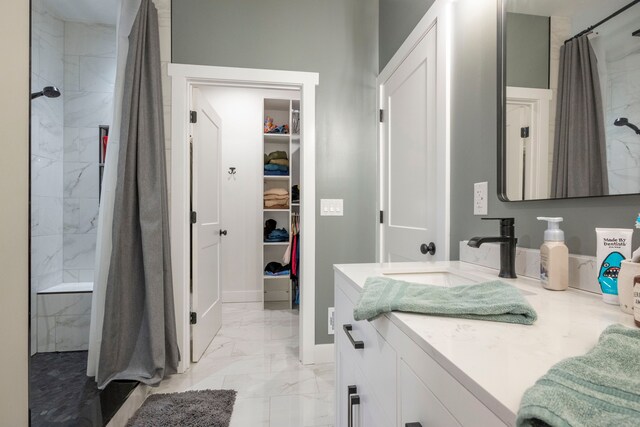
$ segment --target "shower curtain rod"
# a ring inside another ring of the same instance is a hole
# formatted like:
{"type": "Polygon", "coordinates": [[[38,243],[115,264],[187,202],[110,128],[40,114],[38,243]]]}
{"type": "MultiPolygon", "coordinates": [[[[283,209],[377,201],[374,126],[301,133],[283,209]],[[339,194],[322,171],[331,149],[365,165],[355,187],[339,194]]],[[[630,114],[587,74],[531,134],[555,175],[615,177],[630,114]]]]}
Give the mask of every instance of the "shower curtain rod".
{"type": "Polygon", "coordinates": [[[582,31],[569,39],[565,40],[565,44],[572,40],[573,40],[591,32],[596,28],[610,20],[615,17],[624,12],[636,4],[640,2],[640,0],[635,0],[618,10],[602,20],[595,24],[582,31]]]}

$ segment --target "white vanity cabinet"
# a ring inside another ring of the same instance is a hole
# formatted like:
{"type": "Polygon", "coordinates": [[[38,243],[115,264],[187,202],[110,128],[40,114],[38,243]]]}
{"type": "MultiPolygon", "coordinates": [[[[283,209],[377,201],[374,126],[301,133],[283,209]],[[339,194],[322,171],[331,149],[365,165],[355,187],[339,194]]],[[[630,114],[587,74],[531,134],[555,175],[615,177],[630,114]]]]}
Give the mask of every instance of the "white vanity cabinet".
{"type": "Polygon", "coordinates": [[[336,273],[335,278],[336,415],[335,427],[441,427],[456,426],[493,427],[506,425],[442,367],[386,316],[380,316],[372,322],[364,321],[356,322],[353,318],[353,309],[361,289],[340,273],[336,273]]]}

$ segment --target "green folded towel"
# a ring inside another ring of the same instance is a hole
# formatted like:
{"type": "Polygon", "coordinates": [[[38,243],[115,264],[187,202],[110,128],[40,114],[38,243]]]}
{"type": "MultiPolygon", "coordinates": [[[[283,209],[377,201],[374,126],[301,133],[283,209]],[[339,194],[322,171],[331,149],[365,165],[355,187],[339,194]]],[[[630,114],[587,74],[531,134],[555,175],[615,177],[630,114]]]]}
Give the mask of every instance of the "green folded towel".
{"type": "Polygon", "coordinates": [[[621,325],[611,325],[601,334],[598,344],[585,355],[566,359],[555,365],[524,394],[517,417],[517,426],[541,426],[568,427],[587,426],[591,427],[606,426],[640,426],[640,330],[627,328],[621,325]]]}
{"type": "Polygon", "coordinates": [[[513,323],[530,325],[534,323],[537,318],[536,312],[516,288],[499,281],[495,281],[477,284],[452,287],[444,287],[403,282],[383,277],[370,277],[366,281],[359,300],[354,310],[354,320],[369,320],[380,314],[392,311],[412,312],[432,315],[513,323]]]}

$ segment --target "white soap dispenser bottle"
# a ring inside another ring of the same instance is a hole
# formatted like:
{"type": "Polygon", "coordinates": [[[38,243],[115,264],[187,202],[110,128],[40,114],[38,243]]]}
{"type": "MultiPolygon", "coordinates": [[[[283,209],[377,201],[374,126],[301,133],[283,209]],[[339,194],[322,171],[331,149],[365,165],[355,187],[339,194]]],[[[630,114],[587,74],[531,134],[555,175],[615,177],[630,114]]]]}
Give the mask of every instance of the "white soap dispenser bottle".
{"type": "Polygon", "coordinates": [[[548,227],[544,234],[544,242],[540,249],[540,278],[543,285],[546,289],[555,290],[566,290],[568,287],[568,249],[564,242],[564,232],[559,228],[559,224],[564,220],[560,217],[539,217],[536,219],[548,222],[548,227]]]}

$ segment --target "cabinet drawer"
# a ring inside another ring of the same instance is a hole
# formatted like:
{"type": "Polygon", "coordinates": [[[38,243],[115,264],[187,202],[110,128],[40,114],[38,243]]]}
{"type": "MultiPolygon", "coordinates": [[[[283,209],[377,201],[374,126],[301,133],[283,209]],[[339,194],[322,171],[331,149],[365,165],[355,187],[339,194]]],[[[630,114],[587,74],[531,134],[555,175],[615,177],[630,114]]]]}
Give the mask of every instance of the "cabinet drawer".
{"type": "Polygon", "coordinates": [[[338,353],[336,362],[340,380],[337,384],[336,397],[336,427],[388,427],[393,425],[393,417],[388,416],[382,412],[381,406],[372,392],[372,388],[363,373],[352,358],[346,357],[344,354],[338,353]],[[350,399],[350,394],[355,394],[358,398],[357,404],[350,399]]]}
{"type": "Polygon", "coordinates": [[[353,304],[340,289],[336,288],[335,304],[336,322],[336,344],[344,355],[350,358],[362,371],[371,393],[375,396],[383,412],[389,420],[395,419],[396,411],[396,352],[384,339],[368,321],[360,321],[356,322],[353,318],[353,304]],[[349,334],[355,340],[362,342],[364,348],[356,348],[349,338],[349,334]],[[351,325],[351,331],[344,331],[344,325],[351,325]]]}
{"type": "Polygon", "coordinates": [[[400,414],[401,426],[411,423],[419,423],[424,427],[430,426],[445,427],[459,427],[460,425],[452,415],[447,410],[431,391],[415,374],[404,361],[401,361],[399,372],[400,414]]]}

